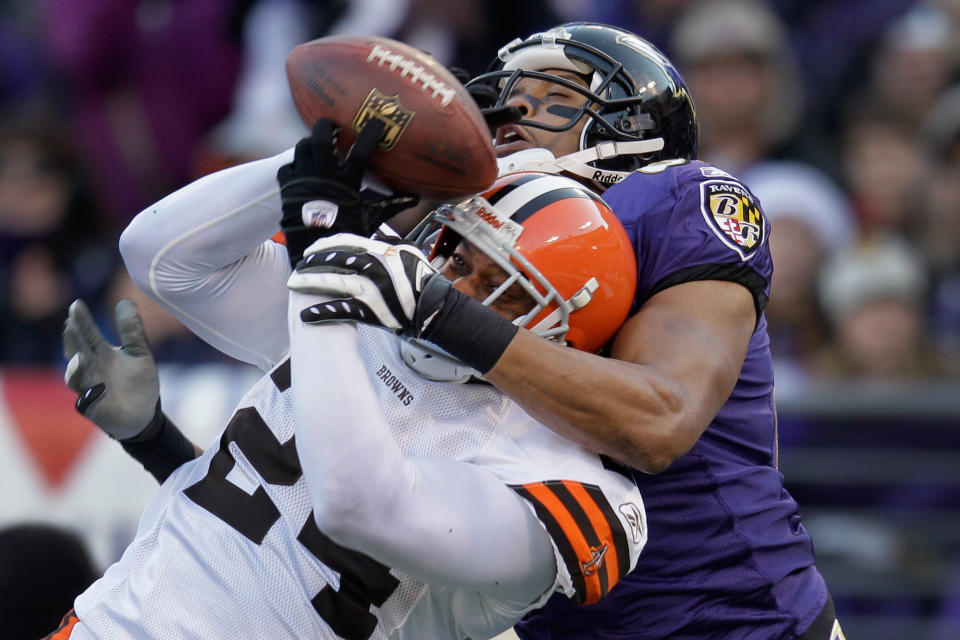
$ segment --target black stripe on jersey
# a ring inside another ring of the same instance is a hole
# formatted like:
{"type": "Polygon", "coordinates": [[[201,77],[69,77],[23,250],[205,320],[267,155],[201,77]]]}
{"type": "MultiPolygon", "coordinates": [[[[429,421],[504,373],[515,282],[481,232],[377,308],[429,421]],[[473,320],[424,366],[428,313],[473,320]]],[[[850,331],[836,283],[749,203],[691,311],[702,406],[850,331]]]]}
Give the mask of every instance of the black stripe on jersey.
{"type": "Polygon", "coordinates": [[[511,217],[512,220],[521,224],[525,221],[532,215],[549,204],[563,199],[572,198],[576,198],[600,200],[591,194],[588,190],[574,187],[553,189],[532,199],[517,209],[511,217]]]}
{"type": "Polygon", "coordinates": [[[340,586],[337,590],[327,583],[311,601],[315,610],[337,635],[348,640],[365,640],[373,634],[377,625],[377,618],[370,610],[371,605],[381,607],[399,585],[399,580],[389,572],[389,568],[366,555],[339,545],[319,530],[312,510],[298,536],[298,540],[321,562],[340,574],[340,586]]]}
{"type": "MultiPolygon", "coordinates": [[[[592,523],[580,503],[563,483],[559,481],[547,481],[542,483],[553,492],[568,511],[573,518],[588,544],[593,549],[597,549],[603,545],[592,523]]],[[[600,588],[600,597],[606,596],[610,587],[606,567],[602,564],[595,570],[599,578],[600,588]]],[[[593,486],[578,482],[588,491],[595,502],[597,501],[596,496],[588,490],[593,486]]],[[[578,564],[579,571],[585,571],[584,567],[578,564]]],[[[620,553],[620,547],[616,547],[618,554],[620,553]]]]}
{"type": "Polygon", "coordinates": [[[269,485],[292,486],[303,475],[295,447],[295,437],[291,436],[287,441],[281,444],[264,422],[264,429],[253,430],[244,426],[238,429],[233,436],[238,446],[250,463],[269,485]]]}
{"type": "Polygon", "coordinates": [[[488,202],[493,205],[494,205],[507,195],[519,187],[543,176],[530,174],[532,175],[519,176],[509,184],[505,186],[488,198],[488,202]]]}
{"type": "Polygon", "coordinates": [[[283,392],[290,388],[291,384],[291,362],[289,358],[271,371],[270,376],[275,385],[280,392],[283,392]]]}
{"type": "Polygon", "coordinates": [[[753,297],[758,324],[768,299],[764,292],[767,283],[763,277],[751,267],[745,264],[703,264],[682,269],[666,276],[656,283],[651,289],[639,302],[641,306],[656,294],[670,287],[687,282],[707,280],[717,280],[735,282],[741,284],[747,288],[753,297]]]}
{"type": "Polygon", "coordinates": [[[371,636],[377,627],[377,617],[369,609],[361,607],[347,598],[338,597],[339,592],[334,589],[330,584],[326,584],[311,600],[311,604],[320,617],[326,622],[337,636],[349,640],[365,640],[371,636]]]}
{"type": "Polygon", "coordinates": [[[525,487],[518,485],[510,485],[508,486],[533,505],[538,517],[544,524],[549,534],[557,546],[570,574],[575,592],[575,597],[578,604],[583,604],[586,597],[586,581],[576,553],[561,526],[548,508],[544,505],[529,491],[525,487]]]}
{"type": "Polygon", "coordinates": [[[317,559],[327,566],[341,574],[341,577],[352,577],[358,592],[366,595],[362,598],[365,608],[371,605],[382,606],[399,584],[398,579],[389,573],[389,568],[365,554],[341,546],[324,534],[317,525],[312,510],[297,538],[317,559]]]}
{"type": "Polygon", "coordinates": [[[584,487],[602,513],[613,535],[618,562],[618,576],[622,577],[628,573],[630,568],[630,559],[628,538],[621,521],[599,487],[595,485],[583,484],[584,487]]]}
{"type": "Polygon", "coordinates": [[[628,479],[631,483],[635,483],[635,479],[629,466],[603,454],[599,455],[603,468],[618,474],[628,479]]]}

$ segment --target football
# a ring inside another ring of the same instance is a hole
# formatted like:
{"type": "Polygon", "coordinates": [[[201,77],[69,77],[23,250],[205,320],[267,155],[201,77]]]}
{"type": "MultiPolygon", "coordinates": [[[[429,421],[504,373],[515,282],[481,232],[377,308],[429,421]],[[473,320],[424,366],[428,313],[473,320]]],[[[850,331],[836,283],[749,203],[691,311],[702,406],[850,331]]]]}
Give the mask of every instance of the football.
{"type": "Polygon", "coordinates": [[[496,159],[490,132],[479,109],[466,90],[450,71],[426,54],[404,43],[376,36],[329,36],[299,45],[287,56],[286,69],[290,90],[298,112],[309,130],[318,117],[330,118],[342,129],[337,143],[339,151],[346,152],[365,123],[373,117],[382,120],[387,127],[371,159],[370,168],[386,185],[399,191],[409,191],[434,199],[451,199],[483,191],[496,179],[496,159]]]}

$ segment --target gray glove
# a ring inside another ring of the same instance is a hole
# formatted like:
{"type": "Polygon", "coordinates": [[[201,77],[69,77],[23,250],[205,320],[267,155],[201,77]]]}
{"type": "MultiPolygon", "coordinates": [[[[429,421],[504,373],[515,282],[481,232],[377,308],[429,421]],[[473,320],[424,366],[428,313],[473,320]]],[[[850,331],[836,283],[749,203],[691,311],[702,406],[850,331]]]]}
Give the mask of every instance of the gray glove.
{"type": "Polygon", "coordinates": [[[107,341],[97,327],[86,305],[80,299],[72,302],[63,332],[64,354],[68,361],[65,377],[66,384],[78,394],[76,409],[110,436],[122,441],[138,436],[151,422],[156,412],[159,399],[159,383],[157,370],[152,353],[147,344],[142,322],[135,303],[127,298],[119,302],[116,308],[116,323],[121,346],[117,347],[107,341]]]}

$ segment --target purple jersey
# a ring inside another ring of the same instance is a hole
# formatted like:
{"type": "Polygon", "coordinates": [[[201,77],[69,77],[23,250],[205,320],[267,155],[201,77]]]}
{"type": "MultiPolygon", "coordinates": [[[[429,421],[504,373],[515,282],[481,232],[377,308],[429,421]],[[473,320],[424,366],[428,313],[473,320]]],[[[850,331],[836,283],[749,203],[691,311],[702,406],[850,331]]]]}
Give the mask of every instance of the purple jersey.
{"type": "Polygon", "coordinates": [[[772,268],[768,244],[769,227],[755,197],[735,178],[698,160],[673,167],[666,162],[641,170],[606,191],[604,197],[622,221],[636,249],[638,262],[638,307],[657,292],[683,282],[708,279],[730,280],[749,288],[758,308],[758,320],[741,373],[728,401],[691,450],[658,476],[633,471],[648,513],[649,539],[637,566],[603,601],[579,608],[566,599],[554,597],[547,606],[518,625],[519,636],[528,640],[605,638],[623,640],[735,638],[739,640],[790,638],[806,629],[826,603],[827,589],[815,566],[811,539],[800,522],[797,504],[786,491],[777,464],[776,416],[773,401],[773,374],[763,307],[767,299],[772,268]]]}

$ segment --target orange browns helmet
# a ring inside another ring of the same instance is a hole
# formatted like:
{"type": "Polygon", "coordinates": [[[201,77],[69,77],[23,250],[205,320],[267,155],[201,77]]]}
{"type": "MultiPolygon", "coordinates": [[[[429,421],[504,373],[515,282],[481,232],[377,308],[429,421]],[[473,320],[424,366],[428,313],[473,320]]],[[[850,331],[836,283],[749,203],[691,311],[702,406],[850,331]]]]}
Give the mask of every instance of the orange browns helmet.
{"type": "Polygon", "coordinates": [[[513,322],[540,335],[588,352],[596,352],[613,337],[628,315],[636,289],[636,258],[627,234],[611,209],[600,197],[579,183],[565,177],[537,172],[523,172],[501,176],[487,192],[454,205],[441,206],[433,215],[434,221],[443,225],[431,252],[431,261],[448,258],[462,238],[486,254],[508,273],[508,279],[483,302],[489,305],[514,282],[519,282],[536,303],[531,311],[513,322]]]}

